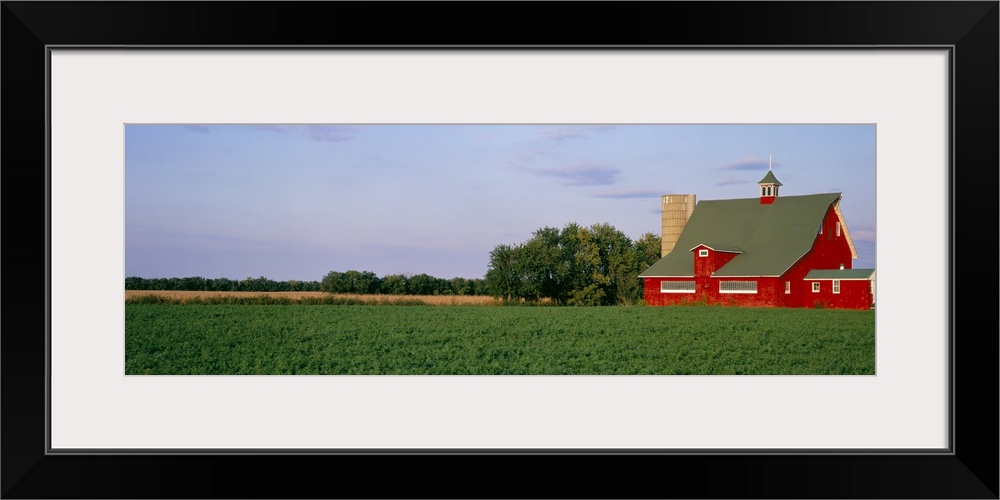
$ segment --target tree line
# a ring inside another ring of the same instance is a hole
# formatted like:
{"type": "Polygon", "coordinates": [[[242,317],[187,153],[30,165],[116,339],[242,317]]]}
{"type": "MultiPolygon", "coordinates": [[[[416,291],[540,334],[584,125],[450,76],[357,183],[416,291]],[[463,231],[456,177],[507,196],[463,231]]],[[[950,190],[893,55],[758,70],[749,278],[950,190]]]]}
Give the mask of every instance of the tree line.
{"type": "Polygon", "coordinates": [[[185,277],[181,278],[153,278],[129,277],[125,278],[125,290],[201,291],[240,291],[257,292],[320,291],[334,293],[409,295],[487,295],[484,279],[470,279],[458,277],[449,279],[438,278],[425,274],[410,275],[394,274],[381,278],[369,271],[350,270],[345,272],[331,271],[320,281],[275,281],[264,277],[235,280],[224,278],[185,277]]]}
{"type": "Polygon", "coordinates": [[[125,290],[132,290],[195,291],[241,291],[264,292],[291,291],[320,291],[320,281],[299,281],[295,280],[283,281],[275,281],[264,277],[252,278],[248,277],[242,280],[234,280],[226,278],[185,277],[181,278],[154,278],[126,277],[125,282],[125,290]]]}
{"type": "Polygon", "coordinates": [[[570,305],[613,305],[639,303],[643,297],[643,284],[638,275],[660,258],[660,237],[648,232],[634,242],[622,232],[607,223],[583,227],[575,223],[570,223],[562,228],[544,227],[535,231],[530,239],[520,244],[496,246],[491,253],[485,281],[487,289],[492,296],[506,300],[533,301],[548,299],[557,304],[570,305]]]}
{"type": "Polygon", "coordinates": [[[381,278],[369,271],[361,271],[350,270],[345,272],[332,271],[325,275],[320,283],[320,290],[332,293],[378,294],[397,295],[486,295],[485,280],[477,278],[471,279],[459,277],[448,279],[434,277],[423,273],[414,275],[392,274],[381,278]]]}

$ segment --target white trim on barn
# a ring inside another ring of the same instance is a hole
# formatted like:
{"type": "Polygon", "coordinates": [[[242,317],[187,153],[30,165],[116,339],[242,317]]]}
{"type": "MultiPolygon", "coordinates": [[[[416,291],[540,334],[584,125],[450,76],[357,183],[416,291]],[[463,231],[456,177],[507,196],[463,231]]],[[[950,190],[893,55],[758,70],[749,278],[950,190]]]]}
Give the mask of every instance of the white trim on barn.
{"type": "Polygon", "coordinates": [[[661,293],[696,293],[696,282],[692,280],[690,281],[661,281],[661,285],[660,289],[661,293]]]}
{"type": "Polygon", "coordinates": [[[754,280],[726,280],[722,281],[719,281],[719,294],[754,294],[758,293],[758,282],[754,280]]]}

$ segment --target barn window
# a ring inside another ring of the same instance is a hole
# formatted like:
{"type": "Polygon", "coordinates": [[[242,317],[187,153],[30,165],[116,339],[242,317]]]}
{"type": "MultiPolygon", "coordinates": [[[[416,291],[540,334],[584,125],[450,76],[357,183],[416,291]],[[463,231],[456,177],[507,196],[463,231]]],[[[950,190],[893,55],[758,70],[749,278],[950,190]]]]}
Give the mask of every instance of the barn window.
{"type": "Polygon", "coordinates": [[[836,236],[838,236],[838,238],[841,234],[841,224],[838,220],[838,222],[836,222],[836,236]]]}
{"type": "Polygon", "coordinates": [[[695,281],[661,281],[661,293],[695,293],[695,281]]]}
{"type": "Polygon", "coordinates": [[[814,293],[818,293],[820,290],[820,283],[818,282],[812,282],[812,290],[814,293]]]}
{"type": "Polygon", "coordinates": [[[785,294],[790,294],[790,281],[786,281],[785,284],[785,294]]]}
{"type": "Polygon", "coordinates": [[[835,294],[839,294],[840,292],[840,280],[833,280],[833,293],[835,294]]]}
{"type": "Polygon", "coordinates": [[[702,249],[700,250],[699,251],[699,257],[707,257],[709,252],[708,251],[707,249],[702,249]]]}
{"type": "Polygon", "coordinates": [[[818,233],[819,234],[823,234],[823,223],[821,222],[819,226],[818,233]]]}
{"type": "Polygon", "coordinates": [[[719,293],[757,293],[757,281],[719,281],[719,293]]]}

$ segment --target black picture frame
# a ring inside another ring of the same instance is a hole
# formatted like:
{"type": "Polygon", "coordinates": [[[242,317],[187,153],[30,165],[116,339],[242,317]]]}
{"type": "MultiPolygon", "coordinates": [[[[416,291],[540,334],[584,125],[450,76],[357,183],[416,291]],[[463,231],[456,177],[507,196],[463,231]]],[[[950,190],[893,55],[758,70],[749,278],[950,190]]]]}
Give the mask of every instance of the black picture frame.
{"type": "Polygon", "coordinates": [[[983,228],[997,216],[999,2],[687,2],[555,3],[546,8],[537,3],[124,2],[3,2],[2,7],[2,150],[6,277],[0,355],[2,399],[2,494],[4,498],[333,498],[501,497],[624,498],[998,498],[997,316],[992,308],[979,306],[972,296],[994,297],[993,231],[983,228]],[[951,47],[952,73],[951,262],[952,454],[475,454],[363,454],[355,455],[125,454],[56,455],[46,454],[47,286],[47,46],[81,47],[128,46],[325,46],[598,47],[797,47],[951,47]]]}

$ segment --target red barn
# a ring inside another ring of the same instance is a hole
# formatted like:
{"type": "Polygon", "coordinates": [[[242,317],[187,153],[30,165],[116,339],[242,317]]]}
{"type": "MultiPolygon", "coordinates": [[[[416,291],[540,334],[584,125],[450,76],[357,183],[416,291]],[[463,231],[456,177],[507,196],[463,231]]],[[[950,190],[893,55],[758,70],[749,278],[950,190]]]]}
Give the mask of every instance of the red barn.
{"type": "MultiPolygon", "coordinates": [[[[838,193],[778,197],[780,183],[770,170],[759,183],[760,194],[758,198],[701,201],[696,204],[670,251],[640,275],[644,282],[644,298],[648,305],[667,305],[699,303],[759,307],[821,307],[855,309],[868,309],[874,305],[874,269],[852,269],[852,260],[858,256],[839,205],[842,194],[838,193]]],[[[665,196],[664,221],[667,212],[665,196]]]]}

